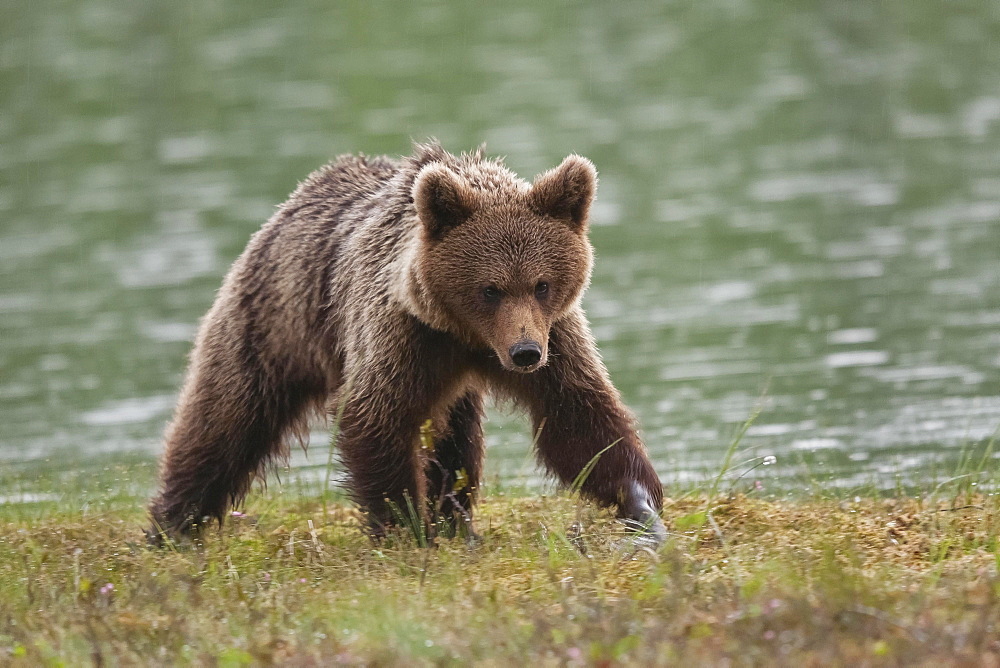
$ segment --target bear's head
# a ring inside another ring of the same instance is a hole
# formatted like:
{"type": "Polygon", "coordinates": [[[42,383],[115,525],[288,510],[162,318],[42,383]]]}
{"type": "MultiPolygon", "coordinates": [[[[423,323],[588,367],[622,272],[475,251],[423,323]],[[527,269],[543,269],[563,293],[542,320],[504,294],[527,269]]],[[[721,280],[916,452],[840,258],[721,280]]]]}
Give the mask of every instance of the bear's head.
{"type": "Polygon", "coordinates": [[[454,169],[443,163],[431,163],[422,169],[413,183],[413,200],[421,225],[420,251],[415,255],[412,269],[428,324],[453,333],[472,344],[492,348],[505,370],[530,373],[547,363],[549,328],[577,303],[590,278],[593,251],[587,237],[588,215],[598,179],[591,161],[575,155],[566,158],[558,167],[538,176],[530,185],[491,162],[478,171],[474,165],[454,169]]]}

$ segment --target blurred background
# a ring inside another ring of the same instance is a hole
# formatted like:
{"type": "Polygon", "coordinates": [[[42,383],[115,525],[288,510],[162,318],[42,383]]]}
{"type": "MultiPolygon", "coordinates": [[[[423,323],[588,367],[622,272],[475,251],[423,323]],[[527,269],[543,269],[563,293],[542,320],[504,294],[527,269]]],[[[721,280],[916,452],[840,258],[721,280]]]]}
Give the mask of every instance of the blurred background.
{"type": "MultiPolygon", "coordinates": [[[[408,154],[411,140],[435,136],[454,152],[483,143],[527,179],[574,151],[592,158],[602,175],[591,235],[599,257],[586,305],[613,378],[638,416],[663,481],[683,488],[715,475],[739,425],[760,410],[740,446],[734,478],[773,455],[777,463],[752,469],[736,486],[783,492],[810,486],[890,489],[947,479],[971,456],[981,457],[1000,420],[1000,5],[988,2],[711,0],[677,3],[205,2],[138,3],[121,0],[11,1],[0,11],[0,501],[45,499],[72,485],[94,492],[147,493],[195,328],[226,272],[251,235],[310,171],[341,152],[408,154]]],[[[490,479],[501,484],[536,484],[528,426],[522,417],[493,410],[488,425],[490,479]]],[[[328,432],[318,426],[307,454],[296,450],[284,479],[316,484],[326,475],[328,432]]]]}

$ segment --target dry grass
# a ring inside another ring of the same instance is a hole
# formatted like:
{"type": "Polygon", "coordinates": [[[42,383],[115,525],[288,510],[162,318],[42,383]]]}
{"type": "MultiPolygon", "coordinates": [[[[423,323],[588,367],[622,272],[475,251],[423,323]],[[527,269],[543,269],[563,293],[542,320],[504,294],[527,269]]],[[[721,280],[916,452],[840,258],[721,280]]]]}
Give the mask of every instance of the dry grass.
{"type": "Polygon", "coordinates": [[[425,550],[403,535],[375,547],[361,535],[353,510],[336,504],[325,515],[319,502],[255,496],[247,516],[236,518],[200,545],[152,552],[139,544],[143,517],[138,504],[120,501],[86,513],[56,507],[29,515],[0,510],[0,662],[29,665],[241,664],[492,665],[1000,665],[1000,581],[997,577],[998,499],[964,493],[945,502],[914,498],[777,501],[743,497],[689,498],[668,502],[665,512],[672,539],[656,554],[634,546],[610,518],[567,498],[487,498],[478,513],[481,544],[447,541],[425,550]]]}

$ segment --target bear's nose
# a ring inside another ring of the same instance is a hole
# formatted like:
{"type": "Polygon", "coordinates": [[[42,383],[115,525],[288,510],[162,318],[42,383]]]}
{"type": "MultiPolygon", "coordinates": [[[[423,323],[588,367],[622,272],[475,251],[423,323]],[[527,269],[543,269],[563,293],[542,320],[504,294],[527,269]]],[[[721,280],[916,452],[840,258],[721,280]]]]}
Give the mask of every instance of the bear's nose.
{"type": "Polygon", "coordinates": [[[541,357],[541,349],[538,343],[530,340],[525,342],[517,342],[509,349],[509,353],[515,365],[519,367],[528,367],[538,362],[541,357]]]}

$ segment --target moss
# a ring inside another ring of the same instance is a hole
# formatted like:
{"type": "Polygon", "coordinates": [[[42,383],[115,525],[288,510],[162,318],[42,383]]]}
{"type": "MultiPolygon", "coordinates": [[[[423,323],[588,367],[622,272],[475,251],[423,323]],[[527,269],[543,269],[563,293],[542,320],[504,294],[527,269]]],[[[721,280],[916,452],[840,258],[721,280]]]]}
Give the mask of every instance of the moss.
{"type": "Polygon", "coordinates": [[[76,665],[89,662],[129,664],[381,664],[586,665],[698,663],[809,665],[996,664],[1000,659],[1000,582],[997,578],[996,498],[965,495],[947,502],[916,498],[781,501],[742,497],[669,499],[664,514],[671,532],[668,544],[655,553],[634,544],[611,517],[567,498],[486,498],[477,515],[482,542],[444,541],[426,550],[403,534],[374,545],[360,533],[358,517],[347,507],[267,494],[201,543],[149,551],[140,541],[144,515],[136,503],[103,504],[99,514],[56,507],[34,513],[0,512],[0,662],[76,665]]]}

